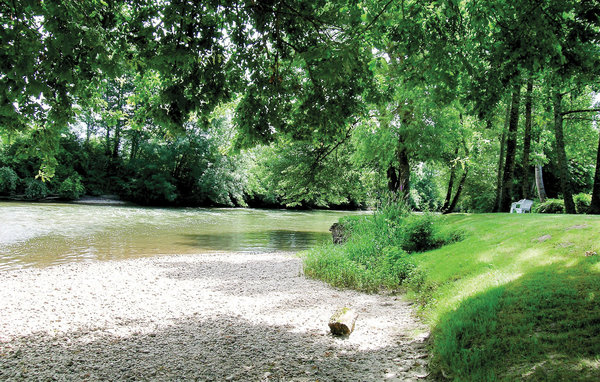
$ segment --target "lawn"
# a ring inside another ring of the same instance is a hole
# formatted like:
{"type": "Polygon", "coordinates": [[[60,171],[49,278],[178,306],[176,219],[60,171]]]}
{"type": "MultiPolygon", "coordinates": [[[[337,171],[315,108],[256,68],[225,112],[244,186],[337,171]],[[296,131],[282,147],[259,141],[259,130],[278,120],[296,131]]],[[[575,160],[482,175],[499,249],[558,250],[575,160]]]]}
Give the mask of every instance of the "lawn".
{"type": "Polygon", "coordinates": [[[510,214],[457,214],[441,218],[441,229],[464,231],[463,240],[431,251],[410,254],[410,259],[416,268],[402,284],[411,298],[419,302],[420,314],[432,329],[431,349],[432,373],[455,380],[494,381],[530,380],[534,381],[559,380],[587,381],[600,380],[600,256],[594,253],[600,252],[600,217],[581,215],[510,214]]]}

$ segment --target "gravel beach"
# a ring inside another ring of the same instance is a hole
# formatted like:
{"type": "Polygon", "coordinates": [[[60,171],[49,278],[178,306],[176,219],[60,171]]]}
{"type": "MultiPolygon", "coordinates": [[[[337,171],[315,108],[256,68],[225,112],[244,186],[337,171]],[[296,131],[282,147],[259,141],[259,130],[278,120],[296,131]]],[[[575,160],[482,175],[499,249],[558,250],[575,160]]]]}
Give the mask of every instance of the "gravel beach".
{"type": "Polygon", "coordinates": [[[227,253],[186,256],[168,256],[129,260],[67,264],[48,268],[12,270],[0,273],[0,380],[126,380],[273,381],[427,381],[426,328],[416,320],[411,305],[398,296],[369,295],[351,291],[334,289],[323,283],[303,277],[301,260],[291,253],[227,253]],[[359,314],[354,333],[347,339],[330,336],[327,319],[341,306],[353,307],[359,314]]]}

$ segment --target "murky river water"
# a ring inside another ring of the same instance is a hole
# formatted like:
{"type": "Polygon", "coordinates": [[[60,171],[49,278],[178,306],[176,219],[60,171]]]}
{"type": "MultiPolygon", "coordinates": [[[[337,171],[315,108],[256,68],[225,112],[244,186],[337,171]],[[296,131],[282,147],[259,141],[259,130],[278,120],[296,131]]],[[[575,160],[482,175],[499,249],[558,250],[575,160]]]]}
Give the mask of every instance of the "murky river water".
{"type": "Polygon", "coordinates": [[[77,261],[120,259],[142,257],[166,254],[185,254],[215,251],[294,251],[306,249],[330,239],[329,227],[342,216],[357,213],[340,211],[297,211],[242,209],[202,209],[198,208],[166,209],[114,206],[102,206],[47,203],[24,203],[0,202],[0,270],[34,266],[45,266],[77,261]]]}

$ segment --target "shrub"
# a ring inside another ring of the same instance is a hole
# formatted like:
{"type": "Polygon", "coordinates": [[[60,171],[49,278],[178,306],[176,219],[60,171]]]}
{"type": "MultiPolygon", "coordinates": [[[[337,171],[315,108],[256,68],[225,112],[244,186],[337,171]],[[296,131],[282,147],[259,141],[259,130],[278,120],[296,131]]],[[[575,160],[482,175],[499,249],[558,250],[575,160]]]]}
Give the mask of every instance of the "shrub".
{"type": "Polygon", "coordinates": [[[14,193],[19,179],[15,171],[8,167],[0,167],[0,194],[7,195],[14,193]]]}
{"type": "Polygon", "coordinates": [[[409,253],[418,252],[422,252],[438,248],[446,244],[462,240],[463,236],[463,232],[453,231],[443,232],[441,221],[437,216],[427,214],[421,215],[412,215],[404,219],[402,226],[401,233],[402,248],[409,253]]]}
{"type": "Polygon", "coordinates": [[[582,193],[578,193],[580,194],[577,194],[573,197],[576,209],[577,214],[584,214],[588,212],[591,203],[592,197],[590,194],[582,193]]]}
{"type": "Polygon", "coordinates": [[[70,176],[62,182],[58,190],[59,196],[63,199],[70,200],[74,200],[80,198],[85,192],[85,188],[81,181],[81,177],[77,174],[75,174],[70,176]]]}
{"type": "Polygon", "coordinates": [[[564,205],[564,201],[560,199],[547,199],[545,203],[541,203],[534,208],[534,212],[539,213],[564,213],[565,211],[564,205]]]}
{"type": "Polygon", "coordinates": [[[402,248],[408,252],[421,252],[441,246],[440,245],[435,237],[435,229],[432,215],[425,214],[426,215],[414,215],[405,219],[402,229],[402,248]]]}
{"type": "Polygon", "coordinates": [[[49,191],[45,183],[40,180],[36,179],[26,179],[25,182],[25,198],[29,200],[38,200],[44,198],[48,195],[49,191]]]}

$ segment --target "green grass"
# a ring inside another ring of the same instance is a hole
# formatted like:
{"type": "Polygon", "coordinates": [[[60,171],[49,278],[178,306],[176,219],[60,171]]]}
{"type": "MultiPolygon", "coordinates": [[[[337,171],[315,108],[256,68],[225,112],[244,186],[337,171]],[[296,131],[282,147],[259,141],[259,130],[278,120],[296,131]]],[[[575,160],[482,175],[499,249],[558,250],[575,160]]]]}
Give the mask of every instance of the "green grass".
{"type": "MultiPolygon", "coordinates": [[[[465,239],[435,250],[409,255],[409,261],[416,267],[403,285],[408,291],[408,295],[420,303],[420,314],[432,329],[432,370],[439,376],[446,376],[453,380],[494,381],[530,380],[535,381],[557,380],[590,381],[600,380],[600,255],[586,256],[587,251],[600,252],[600,217],[582,215],[502,214],[457,214],[445,218],[446,229],[465,231],[465,239]]],[[[336,266],[345,267],[343,250],[338,247],[336,256],[340,262],[336,266]]],[[[326,257],[327,249],[321,248],[321,256],[326,257]]]]}

